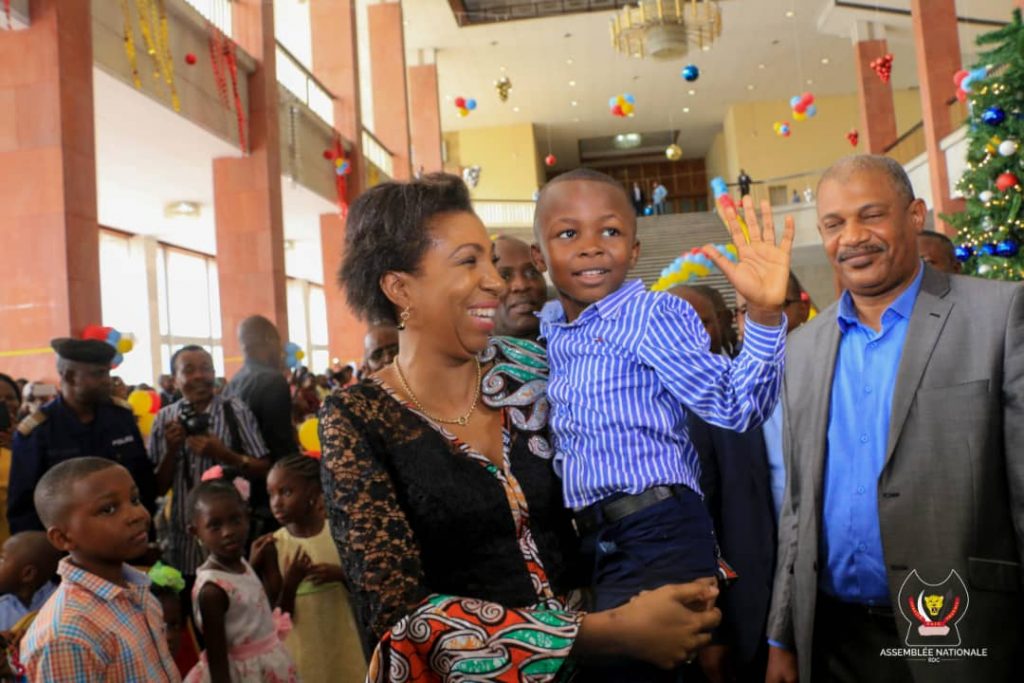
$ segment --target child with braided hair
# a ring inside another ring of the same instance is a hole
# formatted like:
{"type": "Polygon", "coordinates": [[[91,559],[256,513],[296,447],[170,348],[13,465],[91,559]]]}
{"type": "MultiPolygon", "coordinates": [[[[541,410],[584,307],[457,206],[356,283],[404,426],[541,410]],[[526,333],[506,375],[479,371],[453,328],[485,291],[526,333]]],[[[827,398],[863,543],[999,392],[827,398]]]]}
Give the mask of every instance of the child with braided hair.
{"type": "Polygon", "coordinates": [[[321,486],[319,461],[309,456],[293,455],[279,460],[268,473],[267,482],[271,511],[282,528],[255,540],[250,562],[260,575],[272,603],[292,616],[293,628],[285,641],[285,646],[295,661],[303,682],[364,680],[366,673],[366,663],[337,550],[326,522],[321,486]]]}

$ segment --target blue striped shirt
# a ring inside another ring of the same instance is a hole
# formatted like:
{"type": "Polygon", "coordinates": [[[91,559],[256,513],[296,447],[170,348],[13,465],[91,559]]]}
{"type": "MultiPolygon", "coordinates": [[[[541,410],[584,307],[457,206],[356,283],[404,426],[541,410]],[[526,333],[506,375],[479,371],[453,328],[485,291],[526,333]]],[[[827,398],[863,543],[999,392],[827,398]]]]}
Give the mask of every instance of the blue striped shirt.
{"type": "Polygon", "coordinates": [[[771,413],[778,398],[784,359],[785,321],[776,329],[747,321],[742,351],[735,360],[709,352],[710,341],[700,320],[688,303],[665,292],[646,292],[641,281],[632,281],[584,310],[577,320],[568,324],[560,302],[549,302],[540,314],[542,336],[547,340],[550,369],[548,395],[551,406],[550,424],[554,438],[556,466],[560,468],[566,505],[577,510],[616,493],[636,494],[656,485],[682,484],[700,493],[698,456],[686,432],[687,408],[711,424],[742,432],[757,426],[771,413]]]}

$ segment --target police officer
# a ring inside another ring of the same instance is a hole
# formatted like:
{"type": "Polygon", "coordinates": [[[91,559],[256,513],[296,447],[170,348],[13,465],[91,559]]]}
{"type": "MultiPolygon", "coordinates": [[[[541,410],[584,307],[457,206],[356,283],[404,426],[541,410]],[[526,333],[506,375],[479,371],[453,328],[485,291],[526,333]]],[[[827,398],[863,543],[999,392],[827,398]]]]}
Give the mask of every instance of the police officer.
{"type": "Polygon", "coordinates": [[[59,462],[75,457],[94,456],[109,458],[125,466],[134,477],[143,504],[152,511],[154,506],[155,490],[154,473],[130,405],[121,399],[112,398],[110,368],[116,349],[103,341],[61,338],[52,340],[51,345],[58,357],[57,367],[61,382],[60,392],[56,398],[33,412],[19,424],[13,439],[7,512],[11,533],[43,528],[33,505],[33,492],[38,481],[46,471],[59,462]]]}

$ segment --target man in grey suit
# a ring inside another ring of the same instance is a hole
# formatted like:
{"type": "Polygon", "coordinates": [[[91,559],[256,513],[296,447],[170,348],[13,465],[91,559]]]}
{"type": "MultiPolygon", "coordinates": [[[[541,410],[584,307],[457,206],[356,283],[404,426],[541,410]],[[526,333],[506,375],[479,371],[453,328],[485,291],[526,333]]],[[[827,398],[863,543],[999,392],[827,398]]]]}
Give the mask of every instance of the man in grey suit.
{"type": "Polygon", "coordinates": [[[769,622],[769,683],[835,681],[1019,681],[1024,669],[1024,604],[1020,566],[1024,547],[1024,289],[1019,285],[944,274],[921,263],[915,243],[927,211],[898,163],[884,157],[862,156],[841,160],[822,177],[818,192],[819,231],[844,291],[839,301],[789,337],[783,394],[786,491],[779,527],[778,561],[769,622]]]}

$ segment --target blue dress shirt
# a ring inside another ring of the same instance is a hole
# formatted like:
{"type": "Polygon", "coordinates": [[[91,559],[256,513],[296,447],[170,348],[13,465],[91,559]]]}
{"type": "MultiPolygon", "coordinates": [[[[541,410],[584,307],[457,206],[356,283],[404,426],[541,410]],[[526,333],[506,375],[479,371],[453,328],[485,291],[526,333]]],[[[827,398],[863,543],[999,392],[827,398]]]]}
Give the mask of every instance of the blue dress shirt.
{"type": "Polygon", "coordinates": [[[748,321],[742,351],[735,360],[709,352],[710,341],[700,320],[688,302],[664,292],[646,292],[640,280],[630,282],[584,310],[576,320],[569,324],[559,301],[549,302],[540,314],[542,336],[547,340],[550,369],[548,396],[551,406],[550,424],[554,440],[556,465],[562,476],[566,505],[577,510],[617,493],[637,494],[653,486],[682,484],[700,494],[698,456],[686,433],[687,408],[711,424],[741,432],[759,426],[777,402],[784,360],[785,320],[774,329],[748,321]]]}
{"type": "Polygon", "coordinates": [[[769,469],[771,493],[776,522],[779,521],[785,488],[785,467],[783,451],[783,437],[782,433],[783,421],[783,402],[779,401],[771,414],[761,427],[764,440],[769,469]]]}
{"type": "Polygon", "coordinates": [[[34,593],[29,606],[25,606],[18,597],[11,593],[0,596],[0,631],[7,631],[14,627],[23,617],[32,612],[38,611],[58,587],[55,581],[48,581],[34,593]]]}
{"type": "Polygon", "coordinates": [[[841,297],[837,320],[841,334],[832,387],[823,493],[819,589],[843,601],[871,604],[889,602],[889,590],[881,538],[877,501],[878,479],[885,464],[893,393],[910,318],[919,291],[924,270],[921,266],[911,285],[883,312],[880,331],[876,332],[859,321],[852,299],[847,291],[841,297]]]}

